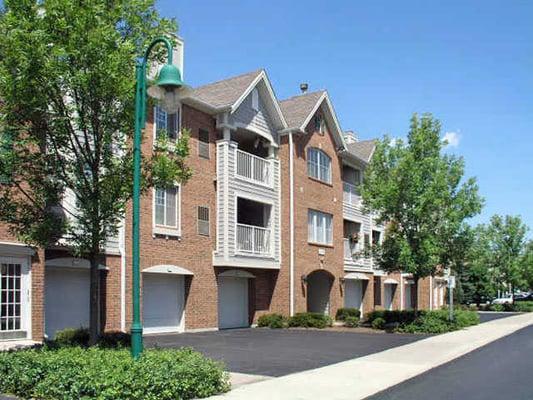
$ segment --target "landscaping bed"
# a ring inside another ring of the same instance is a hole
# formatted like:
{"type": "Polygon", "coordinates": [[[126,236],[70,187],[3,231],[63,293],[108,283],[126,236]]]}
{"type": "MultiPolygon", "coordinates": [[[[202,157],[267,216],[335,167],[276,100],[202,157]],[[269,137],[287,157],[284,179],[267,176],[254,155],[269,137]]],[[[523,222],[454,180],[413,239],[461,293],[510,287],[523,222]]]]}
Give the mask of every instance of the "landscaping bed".
{"type": "Polygon", "coordinates": [[[101,340],[100,344],[94,347],[84,348],[83,344],[69,345],[79,339],[84,340],[84,333],[69,335],[71,340],[66,344],[60,340],[37,348],[0,353],[0,393],[12,394],[24,399],[62,399],[67,400],[90,399],[113,400],[117,399],[140,400],[167,400],[202,398],[229,390],[229,376],[219,362],[214,361],[191,349],[172,350],[154,349],[145,350],[137,361],[132,360],[129,349],[120,346],[113,348],[116,343],[116,339],[101,340]]]}
{"type": "Polygon", "coordinates": [[[425,334],[436,334],[448,332],[479,324],[480,320],[477,312],[468,310],[455,309],[453,321],[449,321],[449,310],[419,311],[410,310],[396,311],[389,311],[381,310],[371,312],[365,315],[364,319],[360,321],[359,310],[351,308],[342,308],[337,311],[335,325],[329,316],[315,313],[299,313],[289,318],[279,314],[267,314],[259,318],[258,327],[283,328],[304,328],[325,329],[342,331],[351,330],[368,333],[373,332],[391,332],[425,334]]]}

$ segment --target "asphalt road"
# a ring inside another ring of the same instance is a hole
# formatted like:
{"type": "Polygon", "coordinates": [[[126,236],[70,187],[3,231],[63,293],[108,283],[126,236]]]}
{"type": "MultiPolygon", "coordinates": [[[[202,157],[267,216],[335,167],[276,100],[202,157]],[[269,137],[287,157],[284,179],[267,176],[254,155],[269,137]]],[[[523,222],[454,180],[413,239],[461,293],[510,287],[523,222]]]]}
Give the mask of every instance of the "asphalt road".
{"type": "Polygon", "coordinates": [[[508,317],[519,314],[520,313],[510,312],[478,312],[480,318],[480,322],[482,323],[490,321],[497,319],[508,317]]]}
{"type": "Polygon", "coordinates": [[[191,347],[207,356],[225,362],[228,371],[277,377],[292,373],[316,368],[363,356],[424,339],[426,335],[419,335],[341,332],[298,329],[235,329],[214,332],[192,333],[145,337],[145,346],[172,347],[170,348],[191,347]]]}
{"type": "Polygon", "coordinates": [[[533,326],[529,326],[466,355],[368,398],[367,400],[420,400],[424,399],[439,400],[499,400],[503,399],[516,400],[533,400],[533,326]]]}

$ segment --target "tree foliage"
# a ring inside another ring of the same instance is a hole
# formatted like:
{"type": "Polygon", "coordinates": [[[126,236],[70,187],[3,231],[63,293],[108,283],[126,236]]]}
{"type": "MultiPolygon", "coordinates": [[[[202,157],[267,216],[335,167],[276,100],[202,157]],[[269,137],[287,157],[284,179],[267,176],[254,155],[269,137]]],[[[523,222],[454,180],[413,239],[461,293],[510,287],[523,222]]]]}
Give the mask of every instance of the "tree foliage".
{"type": "Polygon", "coordinates": [[[429,114],[425,114],[420,117],[415,114],[412,118],[406,142],[400,139],[393,142],[387,137],[378,143],[371,161],[366,171],[362,191],[363,202],[368,210],[376,215],[379,220],[387,224],[386,234],[382,245],[373,250],[380,267],[386,271],[401,271],[412,274],[416,281],[421,278],[436,274],[439,267],[450,267],[457,263],[457,258],[448,251],[460,241],[464,221],[480,212],[483,202],[478,193],[478,187],[474,178],[463,179],[464,173],[464,159],[442,152],[445,144],[442,140],[440,123],[429,114]]]}
{"type": "Polygon", "coordinates": [[[512,293],[517,289],[527,288],[524,271],[526,270],[524,263],[527,259],[526,234],[528,229],[519,216],[513,216],[507,215],[503,217],[499,215],[494,215],[491,219],[489,224],[481,227],[486,245],[486,253],[484,257],[486,263],[493,277],[497,289],[508,290],[512,293]]]}
{"type": "MultiPolygon", "coordinates": [[[[176,22],[159,16],[154,6],[154,0],[90,0],[82,1],[60,0],[5,0],[0,19],[0,123],[4,150],[0,159],[0,172],[6,184],[0,185],[0,219],[9,224],[12,232],[27,243],[43,247],[67,237],[70,251],[91,261],[91,298],[94,299],[97,260],[108,238],[116,233],[132,191],[132,138],[133,132],[136,58],[154,37],[176,31],[176,22]],[[61,201],[69,190],[75,200],[75,208],[61,201]]],[[[170,152],[167,144],[157,145],[153,154],[143,156],[143,190],[156,184],[163,186],[188,179],[190,172],[184,162],[188,152],[187,137],[183,136],[170,152]]],[[[162,61],[163,49],[158,49],[152,61],[162,61]]],[[[91,324],[94,306],[91,302],[91,324]]]]}

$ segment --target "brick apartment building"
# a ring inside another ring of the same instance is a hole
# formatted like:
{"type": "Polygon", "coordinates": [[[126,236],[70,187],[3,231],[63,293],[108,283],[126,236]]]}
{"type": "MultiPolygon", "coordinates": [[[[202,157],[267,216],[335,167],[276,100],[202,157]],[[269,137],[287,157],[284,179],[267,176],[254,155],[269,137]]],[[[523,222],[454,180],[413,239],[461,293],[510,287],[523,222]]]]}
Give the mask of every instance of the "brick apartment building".
{"type": "MultiPolygon", "coordinates": [[[[287,315],[304,311],[327,313],[333,316],[340,306],[357,307],[364,313],[376,309],[409,309],[417,300],[420,308],[436,308],[445,303],[443,278],[433,277],[421,281],[417,293],[412,290],[412,280],[405,274],[386,274],[359,253],[366,242],[383,240],[384,228],[363,212],[358,187],[374,148],[374,140],[360,141],[351,133],[342,130],[327,91],[309,92],[279,102],[264,69],[198,87],[186,97],[175,114],[167,114],[157,106],[150,110],[142,152],[151,153],[157,135],[164,133],[175,139],[185,127],[191,134],[189,164],[194,174],[188,182],[167,190],[153,189],[141,199],[141,225],[142,313],[145,333],[177,332],[250,326],[264,313],[277,312],[287,315]]],[[[64,248],[35,249],[18,242],[0,225],[0,340],[29,339],[40,340],[66,327],[88,326],[89,318],[89,262],[70,256],[64,248]]],[[[106,330],[128,330],[131,319],[131,213],[129,209],[118,237],[109,239],[101,265],[101,327],[106,330]]],[[[174,58],[182,70],[183,53],[174,58]]]]}

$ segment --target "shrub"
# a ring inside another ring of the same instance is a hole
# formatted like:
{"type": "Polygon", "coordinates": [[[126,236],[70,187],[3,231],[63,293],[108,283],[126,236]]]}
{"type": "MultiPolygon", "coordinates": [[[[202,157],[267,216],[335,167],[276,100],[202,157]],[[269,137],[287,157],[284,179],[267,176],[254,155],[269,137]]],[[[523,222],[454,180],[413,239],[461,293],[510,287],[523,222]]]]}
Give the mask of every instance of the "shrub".
{"type": "Polygon", "coordinates": [[[103,400],[122,399],[126,400],[185,399],[205,397],[229,390],[228,375],[219,363],[189,349],[173,350],[146,350],[138,361],[133,361],[127,349],[112,350],[95,347],[85,349],[78,347],[66,347],[53,350],[45,347],[41,349],[34,349],[0,353],[0,393],[9,393],[25,399],[33,398],[75,400],[85,398],[97,398],[103,400]]]}
{"type": "Polygon", "coordinates": [[[514,311],[521,312],[533,312],[533,301],[522,301],[520,302],[515,302],[514,305],[514,311]]]}
{"type": "Polygon", "coordinates": [[[399,331],[409,333],[419,333],[438,334],[452,331],[475,325],[479,323],[479,317],[476,311],[469,311],[458,309],[454,309],[454,320],[449,322],[449,314],[447,310],[426,311],[418,315],[415,320],[409,323],[401,324],[398,329],[399,331]]]}
{"type": "Polygon", "coordinates": [[[131,343],[131,334],[119,331],[110,331],[104,333],[99,336],[98,346],[104,348],[123,348],[130,347],[131,343]]]}
{"type": "Polygon", "coordinates": [[[360,318],[360,310],[356,308],[339,308],[336,313],[336,315],[335,319],[341,321],[345,321],[347,317],[354,317],[358,319],[360,318]]]}
{"type": "Polygon", "coordinates": [[[373,319],[371,324],[373,329],[379,329],[381,330],[385,328],[386,322],[384,318],[378,317],[374,319],[373,319]]]}
{"type": "Polygon", "coordinates": [[[288,324],[291,327],[319,328],[321,329],[332,325],[332,321],[330,317],[326,315],[318,313],[311,313],[298,313],[289,319],[288,324]]]}
{"type": "Polygon", "coordinates": [[[287,325],[287,320],[283,315],[275,313],[271,313],[273,314],[266,314],[259,317],[258,322],[258,326],[261,327],[269,327],[273,329],[277,329],[286,327],[287,325]]]}
{"type": "Polygon", "coordinates": [[[57,332],[54,340],[53,341],[55,345],[62,346],[87,346],[89,341],[89,330],[86,328],[67,328],[57,332]]]}
{"type": "Polygon", "coordinates": [[[366,318],[368,323],[372,323],[375,319],[380,318],[384,319],[387,324],[403,324],[411,322],[415,320],[418,315],[426,311],[420,311],[416,312],[413,310],[396,310],[392,311],[386,310],[376,310],[368,313],[366,318]]]}
{"type": "Polygon", "coordinates": [[[346,316],[344,320],[344,325],[345,327],[354,328],[359,326],[359,322],[360,322],[359,318],[354,316],[346,316]]]}

